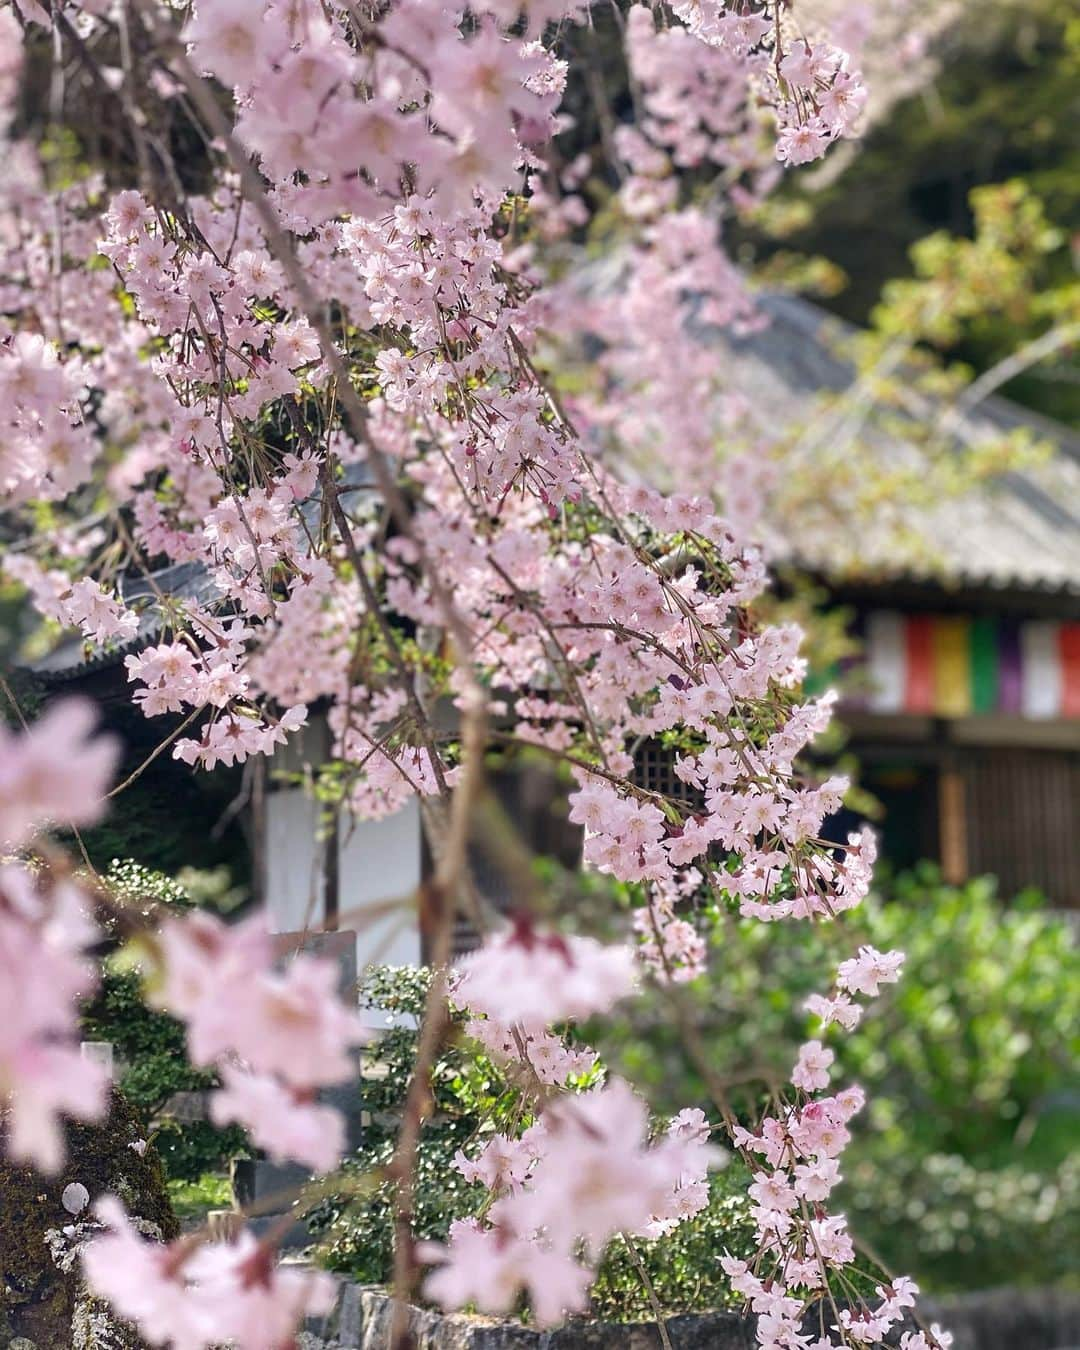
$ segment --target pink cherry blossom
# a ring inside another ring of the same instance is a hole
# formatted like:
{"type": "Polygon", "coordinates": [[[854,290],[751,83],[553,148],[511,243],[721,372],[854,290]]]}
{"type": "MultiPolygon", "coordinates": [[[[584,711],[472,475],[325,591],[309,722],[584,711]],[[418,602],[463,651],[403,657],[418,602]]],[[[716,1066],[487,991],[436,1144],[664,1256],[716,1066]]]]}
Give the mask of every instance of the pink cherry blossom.
{"type": "Polygon", "coordinates": [[[65,1156],[60,1115],[94,1120],[105,1110],[107,1082],[102,1067],[80,1056],[78,1045],[78,1002],[93,992],[98,973],[83,953],[99,937],[84,896],[71,882],[48,883],[17,863],[0,868],[0,1066],[0,1098],[7,1099],[5,1147],[11,1157],[35,1164],[43,1172],[56,1172],[65,1156]]]}
{"type": "Polygon", "coordinates": [[[135,1323],[146,1340],[153,1346],[168,1346],[175,1350],[202,1350],[219,1331],[212,1321],[214,1308],[192,1297],[183,1272],[184,1249],[146,1240],[132,1224],[116,1197],[106,1196],[97,1201],[93,1211],[108,1231],[87,1244],[82,1253],[82,1266],[88,1285],[97,1295],[108,1300],[122,1316],[135,1323]]]}
{"type": "Polygon", "coordinates": [[[807,1092],[813,1092],[828,1086],[829,1080],[829,1067],[833,1062],[835,1057],[833,1051],[823,1046],[820,1041],[812,1040],[802,1045],[799,1052],[798,1061],[792,1074],[792,1083],[807,1092]]]}
{"type": "Polygon", "coordinates": [[[664,1138],[649,1144],[645,1104],[617,1079],[604,1088],[556,1102],[542,1115],[543,1129],[514,1149],[501,1142],[476,1165],[462,1158],[458,1166],[468,1178],[492,1178],[503,1193],[490,1210],[488,1226],[472,1223],[455,1226],[448,1247],[425,1244],[422,1259],[437,1266],[424,1285],[428,1295],[449,1308],[469,1298],[485,1311],[506,1312],[522,1288],[528,1291],[536,1318],[545,1325],[580,1307],[591,1276],[573,1255],[580,1240],[595,1258],[612,1235],[620,1230],[655,1236],[707,1203],[706,1172],[717,1153],[708,1143],[708,1124],[695,1114],[676,1119],[664,1138]]]}
{"type": "Polygon", "coordinates": [[[340,1162],[345,1148],[345,1127],[340,1111],[312,1102],[310,1093],[291,1088],[272,1076],[251,1074],[225,1064],[221,1070],[223,1087],[212,1094],[210,1101],[210,1117],[218,1126],[236,1122],[246,1129],[255,1145],[278,1161],[293,1160],[305,1164],[317,1173],[330,1172],[340,1162]]]}
{"type": "Polygon", "coordinates": [[[606,1010],[632,990],[634,979],[633,951],[625,946],[604,946],[590,938],[564,936],[520,923],[492,939],[460,963],[452,991],[455,1001],[504,1025],[523,1023],[528,1027],[581,1018],[606,1010]]]}
{"type": "MultiPolygon", "coordinates": [[[[1,191],[0,480],[18,528],[3,568],[43,617],[107,651],[123,644],[132,705],[183,727],[170,753],[198,771],[276,756],[317,709],[331,740],[310,787],[337,812],[375,821],[421,803],[435,854],[474,784],[474,724],[567,768],[585,864],[633,893],[632,911],[604,944],[516,909],[452,975],[452,1001],[472,1015],[466,1027],[522,1096],[523,1123],[463,1148],[457,1169],[492,1192],[482,1220],[454,1226],[448,1245],[423,1248],[430,1297],[503,1315],[524,1296],[543,1325],[585,1307],[594,1264],[616,1233],[660,1237],[707,1204],[712,1130],[702,1113],[682,1112],[666,1127],[562,1025],[609,1011],[644,979],[664,988],[697,978],[709,960],[701,897],[763,922],[832,921],[868,894],[876,842],[868,829],[833,847],[822,830],[847,784],[808,780],[799,765],[832,716],[834,695],[806,698],[798,628],[760,622],[755,605],[768,583],[765,521],[785,474],[747,396],[726,383],[702,329],[750,334],[766,322],[723,240],[719,221],[755,208],[783,175],[854,132],[867,99],[854,56],[771,0],[748,13],[715,0],[627,6],[621,53],[635,114],[572,164],[559,163],[570,26],[589,17],[578,0],[479,0],[469,11],[408,0],[366,7],[204,0],[177,16],[179,47],[161,51],[148,18],[145,82],[125,80],[118,113],[144,130],[196,114],[205,163],[199,188],[105,190],[96,174],[57,184],[31,129],[14,142],[23,31],[0,17],[0,139],[13,167],[1,191]],[[621,243],[599,267],[567,265],[573,233],[589,223],[594,180],[619,184],[608,206],[621,243]],[[634,754],[674,741],[677,793],[640,782],[634,754]],[[711,176],[715,194],[687,199],[682,170],[711,176]],[[574,395],[562,399],[549,372],[573,366],[574,395]]],[[[353,1075],[363,1027],[337,992],[335,967],[308,955],[276,963],[263,914],[228,924],[198,911],[141,935],[150,997],[184,1021],[191,1059],[222,1074],[212,1116],[242,1123],[265,1151],[324,1172],[340,1161],[344,1123],[318,1092],[353,1075]]],[[[834,1051],[811,1039],[763,1119],[724,1124],[751,1167],[759,1264],[728,1271],[757,1314],[762,1346],[802,1345],[801,1318],[854,1256],[843,1218],[825,1211],[862,1091],[828,1086],[834,1051]]],[[[282,1267],[256,1238],[151,1246],[108,1201],[85,1264],[91,1283],[156,1344],[285,1347],[303,1313],[326,1306],[326,1282],[282,1267]]],[[[12,1097],[14,1149],[55,1163],[60,1114],[92,1115],[100,1086],[75,1054],[75,1000],[93,984],[85,954],[96,934],[81,902],[15,873],[5,878],[0,937],[18,958],[1,998],[0,1087],[12,1097]]],[[[58,710],[0,745],[0,833],[20,848],[43,826],[97,820],[114,755],[81,714],[58,710]]],[[[903,958],[863,948],[807,1006],[830,1036],[849,1030],[903,958]]],[[[833,1331],[856,1343],[894,1327],[914,1292],[899,1280],[833,1331]]],[[[80,43],[125,47],[111,6],[92,0],[78,17],[80,43]]],[[[23,0],[28,24],[51,26],[46,8],[23,0]]],[[[57,59],[79,58],[59,25],[57,59]]]]}
{"type": "Polygon", "coordinates": [[[837,982],[840,989],[876,997],[882,985],[897,982],[904,959],[903,953],[896,951],[881,953],[869,946],[860,947],[858,956],[842,963],[838,969],[837,982]]]}
{"type": "Polygon", "coordinates": [[[203,1243],[182,1237],[167,1245],[145,1239],[114,1197],[105,1196],[96,1203],[95,1212],[108,1231],[88,1243],[82,1253],[83,1270],[90,1288],[136,1325],[149,1344],[180,1350],[206,1350],[225,1341],[248,1350],[287,1350],[301,1317],[328,1312],[334,1295],[334,1281],[323,1272],[275,1267],[272,1251],[246,1230],[232,1243],[203,1243]]]}
{"type": "Polygon", "coordinates": [[[92,735],[97,717],[88,701],[71,699],[56,704],[22,734],[0,726],[0,840],[13,847],[25,842],[32,832],[49,824],[80,826],[95,823],[105,811],[104,796],[118,759],[119,745],[112,736],[92,735]]]}
{"type": "Polygon", "coordinates": [[[306,1316],[326,1315],[333,1305],[336,1285],[331,1275],[317,1269],[277,1264],[274,1252],[246,1229],[232,1242],[200,1245],[187,1264],[187,1277],[192,1281],[197,1300],[212,1309],[216,1324],[210,1344],[217,1344],[223,1336],[240,1350],[288,1350],[294,1343],[294,1331],[306,1316]]]}
{"type": "Polygon", "coordinates": [[[524,1287],[528,1292],[536,1320],[542,1325],[555,1325],[569,1313],[583,1311],[586,1305],[586,1292],[592,1279],[591,1272],[568,1255],[544,1249],[531,1242],[501,1238],[476,1226],[461,1223],[455,1226],[447,1248],[430,1242],[419,1245],[420,1259],[437,1264],[424,1283],[425,1295],[448,1310],[473,1302],[482,1312],[502,1316],[510,1311],[524,1287]]]}

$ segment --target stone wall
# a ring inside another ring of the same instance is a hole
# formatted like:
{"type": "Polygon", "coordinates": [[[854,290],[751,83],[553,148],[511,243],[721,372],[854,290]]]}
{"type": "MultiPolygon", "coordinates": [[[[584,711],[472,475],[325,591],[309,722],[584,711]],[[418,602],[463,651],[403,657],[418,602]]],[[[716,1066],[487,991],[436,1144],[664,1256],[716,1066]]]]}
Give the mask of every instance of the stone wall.
{"type": "MultiPolygon", "coordinates": [[[[954,1350],[1080,1350],[1080,1294],[1053,1291],[1000,1290],[943,1300],[924,1302],[925,1318],[939,1321],[955,1334],[954,1350]]],[[[581,1322],[547,1332],[528,1329],[518,1324],[458,1315],[446,1316],[412,1307],[408,1325],[417,1350],[662,1350],[659,1334],[653,1325],[615,1325],[581,1322]]],[[[384,1292],[343,1282],[335,1310],[322,1324],[312,1325],[303,1343],[306,1350],[389,1350],[392,1303],[384,1292]]],[[[667,1330],[673,1350],[755,1350],[752,1320],[728,1312],[667,1319],[667,1330]]]]}

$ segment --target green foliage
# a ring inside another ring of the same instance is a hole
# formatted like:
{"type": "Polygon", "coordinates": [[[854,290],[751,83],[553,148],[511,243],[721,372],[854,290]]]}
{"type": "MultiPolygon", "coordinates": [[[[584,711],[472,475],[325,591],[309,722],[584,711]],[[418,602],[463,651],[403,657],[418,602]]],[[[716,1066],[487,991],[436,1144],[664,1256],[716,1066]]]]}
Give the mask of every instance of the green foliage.
{"type": "MultiPolygon", "coordinates": [[[[748,1111],[760,1104],[759,1082],[785,1082],[798,1043],[810,1028],[800,1009],[806,994],[825,988],[836,965],[860,942],[908,953],[903,979],[871,1005],[857,1032],[834,1036],[838,1082],[859,1081],[870,1101],[843,1162],[847,1184],[840,1198],[851,1214],[853,1229],[887,1264],[913,1272],[934,1289],[974,1288],[1000,1281],[1042,1283],[1063,1277],[1079,1236],[1080,1169],[1068,1153],[1080,1122],[1080,960],[1069,922],[1028,893],[1005,907],[986,878],[956,888],[943,885],[935,868],[927,864],[896,881],[840,926],[758,925],[716,911],[709,973],[684,992],[715,1077],[727,1083],[737,1105],[748,1111]]],[[[602,1034],[598,1045],[610,1066],[642,1084],[660,1110],[707,1097],[699,1073],[688,1060],[664,999],[650,993],[602,1034]]]]}
{"type": "Polygon", "coordinates": [[[241,885],[234,885],[232,872],[226,864],[210,868],[182,867],[177,874],[176,883],[197,907],[211,909],[222,915],[227,915],[241,906],[248,898],[247,888],[241,885]]]}
{"type": "MultiPolygon", "coordinates": [[[[364,1005],[384,1010],[395,1021],[365,1054],[363,1086],[365,1117],[362,1147],[345,1164],[347,1180],[340,1197],[324,1204],[314,1215],[314,1228],[321,1236],[325,1263],[364,1282],[388,1282],[392,1272],[394,1184],[385,1174],[392,1157],[416,1052],[419,1021],[431,976],[429,969],[378,967],[369,972],[361,992],[364,1005]]],[[[420,1238],[445,1239],[452,1220],[478,1214],[486,1196],[485,1187],[466,1183],[451,1165],[454,1154],[479,1136],[509,1123],[519,1094],[508,1088],[491,1062],[475,1052],[456,1023],[432,1069],[430,1109],[421,1135],[415,1186],[415,1232],[420,1238]]]]}
{"type": "MultiPolygon", "coordinates": [[[[1080,29],[1073,0],[993,0],[988,4],[972,4],[938,49],[942,69],[930,88],[897,105],[861,145],[848,168],[822,185],[814,171],[792,177],[786,190],[764,208],[758,241],[766,257],[777,247],[824,255],[848,274],[849,284],[826,302],[846,317],[864,324],[881,295],[898,318],[907,287],[941,273],[936,298],[942,303],[926,341],[979,372],[993,365],[1076,309],[1076,272],[1067,239],[1080,211],[1080,29]],[[980,265],[987,262],[986,247],[968,248],[984,229],[986,185],[1016,218],[999,217],[1013,234],[1036,200],[1046,225],[1037,248],[1017,251],[1003,238],[986,268],[958,275],[954,264],[964,255],[980,265]],[[1029,205],[1006,201],[1021,179],[1029,205]]],[[[1007,393],[1037,410],[1075,425],[1080,419],[1080,396],[1069,364],[1059,357],[1009,383],[1007,393]]]]}
{"type": "Polygon", "coordinates": [[[1067,230],[1053,224],[1045,204],[1022,179],[974,188],[969,198],[972,221],[970,236],[939,230],[920,239],[909,251],[912,275],[888,280],[871,315],[872,330],[860,340],[859,367],[870,370],[885,360],[895,343],[918,344],[950,364],[929,367],[942,395],[969,382],[972,372],[999,371],[994,377],[1010,395],[1069,421],[1080,417],[1080,403],[1075,399],[1072,357],[1080,330],[1080,293],[1067,230]]]}
{"type": "Polygon", "coordinates": [[[194,1068],[187,1059],[183,1026],[174,1018],[148,1007],[143,999],[138,972],[118,970],[107,965],[97,994],[83,1011],[83,1034],[87,1039],[111,1041],[119,1067],[119,1083],[153,1140],[170,1178],[196,1179],[204,1172],[221,1166],[228,1157],[244,1148],[244,1133],[233,1127],[221,1131],[204,1120],[179,1120],[164,1110],[173,1094],[204,1091],[215,1084],[214,1075],[194,1068]]]}
{"type": "Polygon", "coordinates": [[[1045,279],[1046,262],[1067,245],[1065,233],[1048,221],[1043,203],[1021,179],[1007,182],[973,189],[969,198],[972,217],[972,236],[955,236],[941,229],[921,238],[909,251],[914,276],[887,281],[872,316],[875,329],[888,339],[915,336],[940,349],[951,349],[980,325],[1000,316],[1018,325],[1074,309],[1080,289],[1075,284],[1044,294],[1038,284],[1045,279]]]}
{"type": "MultiPolygon", "coordinates": [[[[118,951],[107,957],[99,989],[83,1010],[82,1033],[86,1039],[112,1042],[121,1088],[140,1119],[144,1131],[151,1133],[169,1178],[196,1179],[203,1173],[221,1167],[226,1158],[245,1147],[244,1134],[234,1126],[221,1131],[204,1120],[179,1120],[164,1109],[175,1093],[202,1092],[216,1083],[215,1075],[195,1069],[187,1058],[183,1025],[167,1014],[149,1007],[143,995],[139,970],[129,967],[125,950],[118,951]]],[[[104,880],[119,900],[145,918],[162,909],[190,909],[192,900],[177,882],[129,860],[114,861],[104,880]]]]}
{"type": "Polygon", "coordinates": [[[217,1127],[205,1120],[183,1121],[165,1114],[155,1122],[154,1142],[162,1159],[168,1176],[172,1179],[184,1180],[196,1179],[210,1172],[217,1174],[236,1156],[246,1155],[249,1151],[246,1134],[239,1126],[217,1127]]]}
{"type": "MultiPolygon", "coordinates": [[[[366,1066],[363,1088],[370,1119],[365,1125],[363,1146],[346,1165],[347,1179],[339,1197],[324,1204],[314,1219],[325,1263],[363,1282],[386,1283],[391,1279],[393,1244],[393,1184],[386,1178],[416,1051],[416,1028],[431,975],[427,970],[384,967],[371,971],[364,988],[364,1001],[400,1020],[382,1035],[366,1066]]],[[[708,1209],[661,1240],[635,1242],[636,1259],[623,1241],[612,1243],[602,1263],[593,1295],[593,1313],[608,1320],[649,1319],[653,1307],[638,1262],[644,1266],[658,1302],[667,1314],[730,1305],[731,1292],[717,1262],[723,1250],[746,1256],[753,1246],[742,1164],[733,1162],[713,1175],[708,1209]]],[[[456,1026],[436,1061],[432,1077],[431,1108],[421,1135],[415,1193],[415,1233],[424,1239],[445,1239],[453,1220],[481,1214],[489,1195],[482,1185],[466,1183],[451,1163],[459,1148],[472,1152],[488,1134],[527,1123],[518,1091],[506,1084],[496,1067],[472,1045],[456,1026]]]]}
{"type": "Polygon", "coordinates": [[[845,1065],[872,1088],[881,1103],[876,1128],[894,1131],[900,1110],[913,1118],[900,1127],[906,1140],[921,1149],[954,1152],[977,1164],[993,1166],[1024,1156],[1058,1162],[1063,1141],[1054,1120],[1080,1084],[1080,957],[1067,918],[1049,914],[1033,894],[1022,895],[1007,909],[996,900],[992,883],[984,878],[962,888],[942,887],[934,869],[927,868],[896,881],[892,902],[869,911],[869,940],[883,948],[899,946],[907,952],[906,974],[877,1017],[870,1017],[845,1050],[845,1065]]]}
{"type": "MultiPolygon", "coordinates": [[[[174,877],[187,866],[214,867],[226,863],[241,877],[245,862],[243,842],[238,830],[217,830],[239,788],[232,773],[196,776],[167,760],[159,769],[159,760],[117,799],[113,809],[102,822],[81,832],[91,859],[102,870],[115,858],[127,858],[174,877]]],[[[121,780],[139,767],[156,747],[159,729],[150,725],[155,739],[146,744],[146,727],[129,729],[127,725],[119,729],[128,750],[118,775],[121,780]],[[134,742],[133,736],[141,730],[143,743],[134,742]]]]}
{"type": "Polygon", "coordinates": [[[147,920],[159,905],[174,910],[191,909],[193,902],[188,890],[180,882],[132,858],[112,858],[105,877],[105,883],[111,893],[128,910],[134,909],[142,920],[147,920]]]}
{"type": "Polygon", "coordinates": [[[195,1074],[185,1060],[183,1026],[172,1017],[148,1008],[142,996],[140,976],[135,972],[107,968],[99,991],[84,1013],[83,1032],[88,1039],[111,1041],[123,1066],[122,1077],[125,1093],[148,1121],[175,1092],[204,1086],[207,1076],[195,1074]]]}
{"type": "Polygon", "coordinates": [[[1003,910],[984,880],[959,890],[935,887],[930,875],[905,878],[897,887],[897,904],[883,907],[874,919],[875,944],[903,946],[909,953],[907,974],[880,1017],[869,1020],[848,1046],[843,1065],[872,1091],[868,1129],[849,1163],[847,1197],[856,1229],[864,1231],[891,1264],[900,1261],[914,1242],[923,1275],[939,1289],[1022,1282],[1045,1283],[1076,1275],[1072,1256],[1080,1239],[1080,1161],[1074,1153],[1080,1122],[1080,957],[1067,918],[1048,915],[1030,895],[1003,910]]]}
{"type": "Polygon", "coordinates": [[[1072,353],[1080,336],[1080,287],[1069,261],[1067,275],[1061,276],[1062,258],[1069,258],[1068,232],[1053,223],[1042,200],[1020,179],[971,191],[971,235],[938,230],[918,240],[910,249],[910,273],[886,281],[865,326],[854,330],[822,328],[823,337],[852,371],[852,382],[834,390],[821,389],[803,418],[781,431],[781,452],[798,452],[774,508],[793,529],[824,511],[851,540],[847,557],[835,551],[829,569],[834,582],[846,571],[860,574],[865,564],[852,519],[886,530],[894,564],[936,569],[941,553],[925,530],[920,513],[939,509],[942,502],[1002,473],[1037,467],[1054,453],[1055,434],[1032,419],[986,418],[981,403],[1000,389],[1019,396],[1023,380],[1065,380],[1073,390],[1072,353]],[[907,507],[899,521],[895,508],[900,501],[907,507]],[[901,445],[919,453],[897,453],[901,445]]]}
{"type": "Polygon", "coordinates": [[[94,865],[103,873],[115,859],[133,860],[145,867],[173,878],[192,868],[211,873],[225,865],[229,870],[232,885],[244,886],[250,875],[250,850],[244,834],[242,804],[246,801],[242,769],[220,767],[212,774],[195,774],[168,754],[159,753],[164,732],[156,719],[146,719],[133,704],[104,703],[105,729],[117,737],[124,750],[115,778],[124,785],[100,823],[81,830],[82,840],[94,865]]]}
{"type": "Polygon", "coordinates": [[[632,1246],[620,1238],[608,1246],[591,1293],[591,1314],[605,1321],[650,1321],[655,1315],[649,1285],[664,1316],[741,1306],[741,1298],[734,1294],[718,1260],[725,1253],[749,1259],[756,1247],[746,1192],[749,1179],[743,1165],[737,1160],[710,1175],[710,1197],[708,1207],[663,1237],[652,1241],[635,1240],[632,1246]],[[642,1276],[642,1268],[648,1278],[648,1285],[642,1276]]]}
{"type": "Polygon", "coordinates": [[[231,1208],[233,1203],[233,1193],[231,1181],[223,1174],[210,1172],[202,1174],[193,1180],[176,1178],[168,1181],[168,1190],[173,1209],[179,1221],[202,1222],[210,1210],[231,1208]]]}
{"type": "MultiPolygon", "coordinates": [[[[313,1217],[314,1231],[322,1236],[321,1255],[329,1268],[348,1273],[350,1277],[364,1283],[387,1284],[392,1279],[393,1251],[393,1184],[384,1177],[394,1151],[393,1139],[383,1134],[346,1163],[346,1176],[357,1183],[353,1198],[326,1203],[313,1217]]],[[[414,1232],[420,1239],[445,1240],[453,1219],[479,1213],[485,1193],[483,1186],[467,1184],[451,1165],[455,1153],[472,1135],[469,1123],[459,1122],[424,1129],[415,1172],[414,1232]]]]}

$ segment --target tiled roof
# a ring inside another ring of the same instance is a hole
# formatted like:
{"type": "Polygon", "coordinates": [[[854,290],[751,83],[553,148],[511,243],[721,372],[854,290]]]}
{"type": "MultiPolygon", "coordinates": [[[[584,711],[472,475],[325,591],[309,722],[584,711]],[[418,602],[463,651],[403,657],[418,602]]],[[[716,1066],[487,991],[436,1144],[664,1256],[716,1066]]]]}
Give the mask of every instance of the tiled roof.
{"type": "Polygon", "coordinates": [[[163,568],[149,576],[134,576],[121,582],[120,591],[125,602],[140,610],[138,629],[133,637],[121,645],[93,646],[77,634],[66,637],[45,656],[32,663],[30,669],[47,682],[60,682],[73,676],[116,664],[128,653],[138,651],[156,638],[163,629],[163,618],[158,605],[152,603],[143,608],[135,602],[148,598],[152,601],[158,593],[176,600],[195,600],[205,604],[219,598],[220,591],[204,568],[196,563],[182,563],[163,568]]]}
{"type": "MultiPolygon", "coordinates": [[[[933,504],[906,509],[891,502],[882,508],[893,526],[899,521],[919,539],[919,547],[897,552],[893,530],[877,529],[863,517],[822,532],[787,530],[773,540],[775,552],[824,575],[847,579],[937,581],[953,586],[1080,594],[1080,438],[1069,429],[998,397],[989,397],[964,419],[962,430],[969,441],[1021,427],[1058,446],[1057,453],[1041,464],[997,477],[933,504]]],[[[813,305],[791,297],[765,296],[760,302],[770,317],[769,326],[739,339],[715,330],[699,333],[700,339],[723,347],[727,382],[759,408],[766,408],[778,427],[807,421],[821,392],[840,392],[853,384],[853,370],[836,348],[852,330],[813,305]]],[[[871,415],[862,433],[863,442],[891,463],[911,467],[925,451],[893,429],[885,430],[871,415]]]]}
{"type": "MultiPolygon", "coordinates": [[[[991,397],[964,424],[972,436],[1022,427],[1057,444],[1058,453],[1041,465],[1005,475],[929,507],[921,505],[903,523],[922,537],[923,547],[898,556],[891,531],[877,531],[860,515],[845,538],[843,530],[774,532],[771,554],[838,580],[945,582],[954,588],[982,587],[1080,596],[1080,435],[1005,400],[991,397]]],[[[722,350],[730,384],[781,426],[804,422],[812,415],[814,402],[824,392],[838,393],[851,385],[854,373],[836,347],[852,330],[814,305],[792,297],[768,295],[759,298],[771,321],[766,328],[741,338],[713,329],[699,329],[696,337],[722,350]]],[[[31,668],[48,681],[60,681],[114,663],[153,640],[161,630],[160,611],[152,605],[143,611],[137,635],[121,648],[90,649],[76,636],[65,640],[31,668]]],[[[202,566],[188,562],[160,570],[149,580],[136,576],[123,591],[128,602],[160,591],[180,599],[214,600],[220,593],[202,566]]],[[[908,461],[922,450],[871,424],[865,436],[880,454],[908,461]]],[[[347,482],[357,490],[364,490],[364,466],[350,466],[347,482]]]]}
{"type": "MultiPolygon", "coordinates": [[[[139,626],[135,635],[123,645],[93,646],[76,634],[66,637],[44,657],[32,663],[30,669],[48,683],[57,683],[119,663],[126,654],[140,650],[159,636],[164,626],[160,606],[152,603],[140,608],[139,626]]],[[[135,574],[121,579],[120,588],[123,599],[129,603],[148,598],[152,601],[158,594],[175,600],[194,600],[205,605],[221,597],[220,589],[202,564],[190,562],[165,567],[149,575],[135,574]]],[[[342,495],[367,491],[370,480],[366,466],[362,462],[346,466],[342,495]]],[[[309,530],[315,532],[321,508],[321,497],[317,493],[301,505],[309,530]]]]}

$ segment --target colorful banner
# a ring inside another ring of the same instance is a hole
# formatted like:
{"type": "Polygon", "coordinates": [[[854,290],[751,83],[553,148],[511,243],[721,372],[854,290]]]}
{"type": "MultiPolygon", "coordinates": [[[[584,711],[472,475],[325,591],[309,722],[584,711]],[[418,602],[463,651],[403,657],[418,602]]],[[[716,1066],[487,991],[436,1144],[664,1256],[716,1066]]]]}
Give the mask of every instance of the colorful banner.
{"type": "Polygon", "coordinates": [[[956,718],[972,715],[1004,714],[1034,719],[1080,718],[1080,624],[1038,620],[1020,623],[984,617],[914,615],[880,610],[865,617],[865,655],[869,709],[883,713],[907,713],[956,718]]]}

